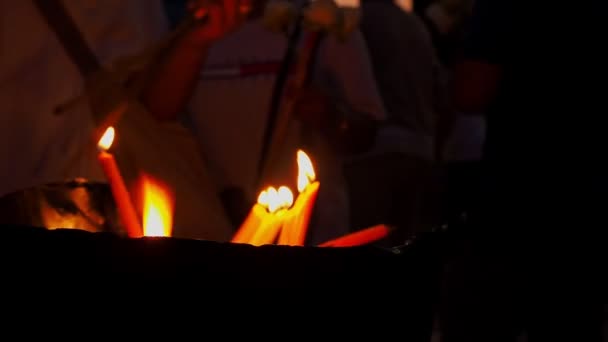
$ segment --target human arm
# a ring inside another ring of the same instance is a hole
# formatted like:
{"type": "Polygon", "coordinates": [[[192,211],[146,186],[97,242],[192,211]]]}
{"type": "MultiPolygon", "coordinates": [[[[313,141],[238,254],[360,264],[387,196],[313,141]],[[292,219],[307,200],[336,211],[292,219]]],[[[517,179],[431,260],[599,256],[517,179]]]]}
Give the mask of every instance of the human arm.
{"type": "Polygon", "coordinates": [[[219,0],[219,2],[210,3],[206,1],[197,0],[189,2],[190,14],[196,22],[177,38],[170,49],[163,57],[161,61],[147,86],[143,89],[142,101],[152,115],[157,119],[162,121],[175,120],[185,107],[193,92],[197,82],[199,71],[203,68],[208,50],[215,41],[235,29],[244,20],[246,12],[242,10],[243,1],[235,0],[219,0]]]}

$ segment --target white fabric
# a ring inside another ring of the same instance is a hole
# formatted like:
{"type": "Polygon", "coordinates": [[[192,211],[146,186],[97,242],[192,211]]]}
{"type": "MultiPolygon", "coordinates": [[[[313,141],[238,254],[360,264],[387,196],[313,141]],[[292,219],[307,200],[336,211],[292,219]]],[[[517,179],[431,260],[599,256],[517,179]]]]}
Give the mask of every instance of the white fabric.
{"type": "MultiPolygon", "coordinates": [[[[219,187],[236,186],[243,188],[252,195],[260,191],[255,186],[257,169],[272,91],[276,75],[271,73],[243,78],[219,79],[201,79],[198,89],[191,104],[192,124],[200,140],[209,165],[215,172],[219,187]]],[[[376,88],[365,44],[359,32],[342,43],[330,37],[321,43],[313,82],[356,111],[368,113],[378,118],[384,118],[384,109],[376,88]]],[[[219,66],[227,67],[250,63],[273,62],[281,60],[285,52],[287,40],[284,36],[266,31],[257,21],[245,23],[241,29],[217,43],[210,51],[207,62],[207,68],[219,66]]],[[[322,168],[327,180],[322,183],[318,202],[328,202],[317,207],[330,208],[332,212],[322,216],[326,217],[321,224],[337,233],[348,229],[348,197],[343,183],[340,157],[336,155],[317,137],[315,144],[318,149],[311,155],[318,168],[322,168]]],[[[298,127],[294,126],[290,137],[293,141],[285,145],[286,158],[295,161],[295,153],[293,149],[298,147],[298,127]]],[[[295,180],[295,171],[285,171],[284,177],[295,180]]]]}
{"type": "MultiPolygon", "coordinates": [[[[207,158],[216,171],[220,186],[238,186],[254,192],[255,178],[275,75],[266,74],[252,77],[225,79],[201,79],[190,107],[194,129],[201,140],[207,158]]],[[[384,110],[377,92],[366,54],[364,43],[359,34],[344,43],[339,43],[332,39],[325,40],[320,49],[318,67],[315,77],[319,84],[349,104],[351,108],[383,118],[384,110]]],[[[211,49],[207,61],[207,67],[239,65],[248,63],[281,61],[286,47],[286,40],[284,36],[266,31],[256,22],[250,22],[233,34],[219,42],[211,49]]]]}
{"type": "MultiPolygon", "coordinates": [[[[0,195],[39,184],[79,177],[95,180],[103,179],[95,160],[83,160],[76,166],[66,171],[66,165],[72,159],[78,145],[89,143],[92,122],[88,106],[83,102],[59,116],[53,114],[58,106],[68,103],[83,92],[83,81],[75,67],[64,52],[62,47],[31,1],[0,0],[0,195]]],[[[161,1],[143,0],[64,0],[65,5],[102,63],[107,63],[120,56],[136,53],[162,36],[168,30],[161,1]]]]}

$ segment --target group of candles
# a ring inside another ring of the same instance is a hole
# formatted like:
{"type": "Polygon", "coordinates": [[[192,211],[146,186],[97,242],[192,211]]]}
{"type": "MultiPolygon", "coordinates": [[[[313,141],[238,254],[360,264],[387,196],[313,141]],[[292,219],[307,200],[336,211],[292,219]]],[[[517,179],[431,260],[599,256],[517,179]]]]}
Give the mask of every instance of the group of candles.
{"type": "Polygon", "coordinates": [[[121,175],[117,164],[114,157],[109,151],[115,137],[115,131],[113,127],[109,127],[102,136],[98,143],[99,154],[98,159],[103,171],[110,186],[117,209],[119,218],[129,237],[154,236],[170,236],[172,228],[172,220],[173,206],[172,197],[167,188],[153,178],[146,175],[141,175],[140,184],[143,203],[141,224],[128,190],[121,175]]]}
{"type": "MultiPolygon", "coordinates": [[[[257,203],[252,209],[247,218],[233,238],[232,243],[247,243],[255,246],[276,243],[280,245],[299,246],[304,246],[309,225],[320,187],[320,182],[316,180],[316,176],[312,162],[304,151],[298,150],[297,155],[297,162],[298,168],[297,185],[299,194],[294,204],[293,194],[288,187],[282,186],[278,188],[270,187],[260,193],[257,203]]],[[[384,238],[390,233],[391,229],[384,225],[379,225],[323,243],[318,247],[346,247],[364,245],[384,238]]]]}
{"type": "MultiPolygon", "coordinates": [[[[247,243],[256,246],[277,243],[281,245],[304,246],[311,217],[320,187],[312,162],[306,153],[300,150],[297,154],[298,173],[297,180],[298,195],[294,202],[293,192],[286,186],[268,188],[260,193],[257,202],[251,210],[248,216],[232,239],[233,243],[247,243]]],[[[116,204],[119,217],[129,237],[154,236],[171,237],[173,208],[172,197],[164,186],[148,176],[142,176],[141,186],[143,190],[143,229],[113,155],[108,152],[115,138],[115,131],[113,127],[109,127],[98,142],[99,153],[98,158],[111,189],[116,204]]],[[[362,245],[381,239],[390,233],[390,228],[380,225],[324,243],[320,247],[342,247],[362,245]]]]}
{"type": "Polygon", "coordinates": [[[297,153],[298,175],[297,184],[299,194],[294,204],[294,195],[288,187],[282,186],[278,188],[270,187],[260,193],[258,200],[232,240],[235,243],[248,243],[256,246],[273,243],[278,240],[278,244],[300,246],[304,245],[306,234],[319,189],[321,184],[316,180],[316,175],[311,160],[301,149],[297,153]]]}

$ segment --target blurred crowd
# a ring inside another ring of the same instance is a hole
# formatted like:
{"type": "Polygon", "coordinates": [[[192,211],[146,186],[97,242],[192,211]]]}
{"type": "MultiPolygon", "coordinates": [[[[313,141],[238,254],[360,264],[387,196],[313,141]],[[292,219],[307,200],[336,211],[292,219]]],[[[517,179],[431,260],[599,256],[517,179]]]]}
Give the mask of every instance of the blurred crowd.
{"type": "MultiPolygon", "coordinates": [[[[362,0],[353,3],[337,2],[349,15],[313,40],[310,27],[299,28],[295,19],[273,28],[268,22],[267,3],[260,0],[34,0],[20,1],[0,0],[0,196],[36,186],[78,178],[104,182],[91,138],[108,106],[123,101],[140,104],[140,111],[159,125],[158,131],[148,131],[150,143],[174,142],[180,148],[164,153],[152,147],[132,151],[138,157],[118,156],[133,164],[156,157],[159,171],[175,182],[177,201],[174,236],[225,241],[232,235],[266,184],[289,184],[295,189],[294,151],[302,147],[313,159],[321,186],[308,243],[314,244],[382,222],[398,229],[384,244],[395,247],[418,233],[452,222],[465,222],[483,243],[473,242],[474,271],[461,273],[453,290],[454,307],[469,307],[468,316],[460,311],[445,324],[457,336],[473,321],[479,335],[512,328],[515,315],[526,324],[552,310],[539,304],[521,314],[521,298],[553,297],[522,285],[512,279],[538,280],[538,288],[560,287],[559,275],[576,273],[577,281],[590,285],[585,294],[604,293],[593,269],[606,241],[598,236],[605,185],[602,85],[606,60],[599,49],[606,4],[600,1],[583,0],[575,6],[523,5],[507,0],[362,0]],[[284,144],[272,147],[281,152],[272,173],[259,175],[272,114],[287,98],[293,106],[284,144]],[[284,90],[279,86],[295,74],[290,54],[313,42],[302,88],[284,90]],[[500,308],[498,316],[478,314],[493,311],[474,289],[481,287],[514,292],[491,306],[500,308]],[[566,244],[586,247],[576,261],[558,262],[564,254],[554,248],[566,244]],[[540,280],[536,271],[555,264],[568,265],[540,280]],[[534,236],[549,233],[559,241],[551,244],[534,236]]],[[[147,126],[124,126],[122,135],[143,138],[147,126]]],[[[594,301],[579,300],[572,304],[586,314],[594,301]]],[[[306,0],[294,0],[280,8],[307,8],[306,0]]],[[[554,314],[551,321],[572,323],[571,316],[554,314]]],[[[484,340],[484,336],[469,336],[469,341],[484,340]]]]}
{"type": "MultiPolygon", "coordinates": [[[[268,26],[268,2],[234,0],[210,1],[49,1],[2,2],[3,43],[1,72],[2,136],[0,191],[3,195],[36,186],[78,178],[104,182],[90,139],[104,112],[118,102],[134,100],[144,105],[145,114],[165,126],[152,134],[162,140],[174,141],[176,128],[192,141],[175,153],[183,159],[171,159],[174,184],[177,197],[176,236],[225,240],[243,220],[262,187],[268,184],[294,184],[294,149],[303,148],[312,157],[322,183],[309,242],[315,243],[382,222],[400,228],[387,245],[400,244],[417,232],[426,231],[450,217],[459,217],[470,203],[484,132],[482,115],[456,117],[450,94],[454,65],[461,55],[472,3],[468,1],[387,1],[337,2],[341,8],[350,8],[351,27],[344,32],[323,32],[313,47],[303,86],[294,94],[285,95],[285,80],[293,76],[285,67],[291,49],[297,55],[312,30],[307,26],[299,36],[294,33],[296,20],[277,30],[268,26]],[[273,112],[289,100],[295,103],[284,146],[271,176],[258,174],[273,112]],[[196,221],[201,211],[220,229],[202,230],[196,221]],[[112,96],[100,85],[108,82],[113,89],[112,96]],[[203,208],[192,205],[191,197],[204,204],[203,208]]],[[[121,158],[124,176],[130,181],[128,166],[162,152],[152,140],[147,150],[132,150],[121,158]]],[[[118,130],[125,147],[129,140],[146,140],[142,133],[152,129],[141,122],[118,130]]],[[[295,10],[307,6],[306,1],[290,3],[295,10]]],[[[155,164],[170,163],[168,155],[155,164]]],[[[124,114],[129,121],[135,114],[124,114]]]]}

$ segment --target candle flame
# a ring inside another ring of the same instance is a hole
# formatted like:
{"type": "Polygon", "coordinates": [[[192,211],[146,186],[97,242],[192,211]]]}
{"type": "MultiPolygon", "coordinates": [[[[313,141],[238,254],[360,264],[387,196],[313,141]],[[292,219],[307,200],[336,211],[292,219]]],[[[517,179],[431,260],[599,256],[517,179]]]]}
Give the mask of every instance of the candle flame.
{"type": "Polygon", "coordinates": [[[281,186],[278,190],[274,187],[270,187],[266,190],[262,191],[258,197],[258,203],[266,208],[270,213],[274,213],[281,209],[287,209],[293,205],[294,197],[292,192],[289,188],[285,186],[281,186]]]}
{"type": "Polygon", "coordinates": [[[273,213],[279,210],[281,205],[279,197],[278,192],[274,187],[270,187],[267,191],[268,201],[268,212],[273,213]]]}
{"type": "Polygon", "coordinates": [[[316,176],[312,161],[304,151],[298,149],[297,156],[298,173],[297,180],[297,186],[300,193],[312,182],[316,181],[316,176]]]}
{"type": "Polygon", "coordinates": [[[166,186],[155,180],[147,176],[142,178],[143,200],[143,232],[144,236],[153,237],[170,237],[172,232],[173,210],[173,197],[170,190],[166,186]]]}
{"type": "Polygon", "coordinates": [[[294,201],[294,196],[291,190],[286,186],[281,186],[278,190],[279,199],[281,203],[283,208],[288,208],[292,206],[294,201]]]}
{"type": "Polygon", "coordinates": [[[257,201],[257,203],[266,207],[268,206],[269,199],[268,198],[268,194],[267,190],[263,190],[259,195],[257,201]]]}
{"type": "Polygon", "coordinates": [[[106,151],[110,148],[114,140],[115,136],[115,129],[111,126],[107,128],[105,132],[102,136],[98,143],[98,147],[103,150],[106,151]]]}

